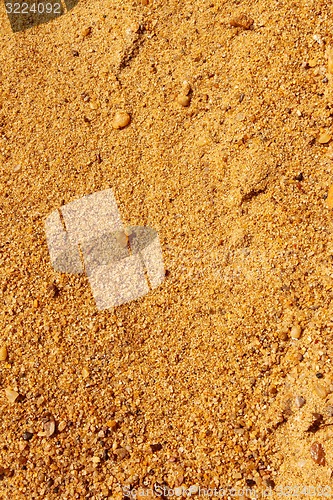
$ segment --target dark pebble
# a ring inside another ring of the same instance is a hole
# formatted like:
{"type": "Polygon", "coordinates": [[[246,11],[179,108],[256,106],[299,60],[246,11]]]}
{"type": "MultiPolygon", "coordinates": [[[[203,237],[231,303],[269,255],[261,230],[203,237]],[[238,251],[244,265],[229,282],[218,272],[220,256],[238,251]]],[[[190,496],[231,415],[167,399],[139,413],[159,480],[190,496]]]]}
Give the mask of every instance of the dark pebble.
{"type": "Polygon", "coordinates": [[[272,479],[268,478],[269,479],[265,479],[265,483],[267,487],[274,489],[275,485],[275,483],[272,479]]]}
{"type": "Polygon", "coordinates": [[[153,453],[154,453],[161,450],[162,448],[162,444],[158,443],[156,444],[151,444],[150,446],[153,453]]]}
{"type": "Polygon", "coordinates": [[[74,57],[78,57],[79,56],[79,52],[77,50],[73,50],[72,53],[72,54],[74,57]]]}
{"type": "Polygon", "coordinates": [[[50,284],[47,288],[47,290],[50,296],[53,298],[57,297],[59,294],[59,290],[57,286],[53,283],[54,284],[50,284]]]}
{"type": "Polygon", "coordinates": [[[298,181],[302,181],[304,180],[304,176],[302,172],[300,173],[296,176],[293,178],[298,181]]]}
{"type": "Polygon", "coordinates": [[[252,487],[256,485],[256,482],[252,479],[246,479],[246,481],[245,481],[247,486],[252,487]]]}
{"type": "Polygon", "coordinates": [[[24,432],[23,437],[22,435],[23,440],[28,441],[32,439],[33,435],[33,433],[26,431],[28,432],[24,432]]]}
{"type": "Polygon", "coordinates": [[[318,379],[322,379],[323,378],[323,374],[319,372],[317,374],[316,372],[316,376],[318,379]]]}

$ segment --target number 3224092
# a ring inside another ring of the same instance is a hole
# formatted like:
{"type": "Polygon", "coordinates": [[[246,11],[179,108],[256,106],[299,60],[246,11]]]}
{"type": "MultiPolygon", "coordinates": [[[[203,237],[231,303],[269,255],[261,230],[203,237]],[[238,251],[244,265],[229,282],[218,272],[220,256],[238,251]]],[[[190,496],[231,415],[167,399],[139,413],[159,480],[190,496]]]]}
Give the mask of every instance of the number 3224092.
{"type": "Polygon", "coordinates": [[[27,14],[31,13],[38,14],[61,14],[61,2],[51,3],[35,3],[29,4],[25,2],[21,3],[5,3],[6,9],[7,14],[27,14]]]}
{"type": "Polygon", "coordinates": [[[321,497],[331,498],[332,492],[330,486],[324,486],[302,485],[295,486],[277,486],[277,496],[282,497],[286,497],[290,498],[295,497],[321,497]]]}

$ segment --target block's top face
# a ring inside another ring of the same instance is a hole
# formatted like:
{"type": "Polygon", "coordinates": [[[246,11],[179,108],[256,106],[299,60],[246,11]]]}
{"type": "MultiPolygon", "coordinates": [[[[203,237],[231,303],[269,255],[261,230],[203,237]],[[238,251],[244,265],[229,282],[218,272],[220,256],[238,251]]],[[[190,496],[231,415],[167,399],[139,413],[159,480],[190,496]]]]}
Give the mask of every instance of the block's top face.
{"type": "Polygon", "coordinates": [[[101,236],[101,234],[122,230],[123,227],[115,198],[111,189],[102,191],[85,196],[62,207],[61,210],[65,225],[71,239],[79,243],[85,242],[101,236]]]}

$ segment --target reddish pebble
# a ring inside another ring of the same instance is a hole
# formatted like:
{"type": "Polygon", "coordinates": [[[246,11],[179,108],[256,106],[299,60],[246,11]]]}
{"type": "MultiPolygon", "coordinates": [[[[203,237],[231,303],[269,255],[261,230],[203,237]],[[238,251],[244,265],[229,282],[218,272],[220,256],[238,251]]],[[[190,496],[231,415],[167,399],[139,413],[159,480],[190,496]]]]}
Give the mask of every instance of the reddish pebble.
{"type": "Polygon", "coordinates": [[[314,442],[311,446],[310,451],[312,459],[319,465],[324,465],[326,464],[325,457],[325,452],[322,445],[318,442],[314,442]]]}

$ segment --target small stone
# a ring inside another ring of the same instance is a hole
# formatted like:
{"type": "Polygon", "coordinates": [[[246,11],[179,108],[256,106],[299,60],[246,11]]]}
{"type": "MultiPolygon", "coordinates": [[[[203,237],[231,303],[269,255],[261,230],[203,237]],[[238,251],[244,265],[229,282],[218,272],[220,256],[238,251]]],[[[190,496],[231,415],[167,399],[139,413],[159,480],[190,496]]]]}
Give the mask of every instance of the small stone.
{"type": "Polygon", "coordinates": [[[76,50],[72,50],[72,53],[73,57],[79,57],[79,52],[76,50]]]}
{"type": "Polygon", "coordinates": [[[202,147],[208,145],[210,143],[210,139],[206,136],[200,136],[197,141],[198,146],[202,147]]]}
{"type": "Polygon", "coordinates": [[[111,429],[109,430],[116,431],[118,429],[119,425],[117,421],[115,420],[112,420],[108,421],[108,427],[111,429]]]}
{"type": "Polygon", "coordinates": [[[82,36],[85,37],[89,36],[91,34],[92,30],[92,28],[91,27],[87,27],[83,29],[82,32],[82,36]]]}
{"type": "Polygon", "coordinates": [[[265,476],[264,480],[266,487],[273,489],[275,488],[275,484],[274,480],[270,479],[272,478],[266,477],[265,476]]]}
{"type": "Polygon", "coordinates": [[[131,121],[131,119],[130,115],[126,112],[122,111],[117,111],[119,112],[116,112],[113,119],[112,126],[115,129],[122,129],[129,125],[131,121]]]}
{"type": "Polygon", "coordinates": [[[313,38],[319,45],[323,45],[324,41],[323,43],[323,40],[320,35],[316,34],[315,35],[314,33],[313,38]]]}
{"type": "Polygon", "coordinates": [[[53,283],[47,286],[47,291],[50,297],[54,298],[58,296],[59,294],[59,290],[55,284],[53,283]]]}
{"type": "Polygon", "coordinates": [[[60,432],[62,432],[66,427],[67,423],[65,421],[61,421],[60,423],[59,421],[58,430],[60,432]]]}
{"type": "Polygon", "coordinates": [[[278,390],[276,386],[272,385],[269,390],[269,393],[274,396],[275,395],[278,393],[278,390]]]}
{"type": "Polygon", "coordinates": [[[242,474],[239,472],[234,472],[232,476],[233,478],[233,479],[237,480],[242,479],[242,474]]]}
{"type": "Polygon", "coordinates": [[[296,360],[300,362],[303,361],[304,358],[302,353],[297,353],[296,356],[296,360]]]}
{"type": "Polygon", "coordinates": [[[82,375],[84,379],[85,377],[85,379],[89,377],[89,372],[87,368],[85,366],[82,370],[82,375]]]}
{"type": "Polygon", "coordinates": [[[302,396],[296,396],[295,401],[295,405],[297,408],[301,408],[305,405],[306,401],[302,396]]]}
{"type": "Polygon", "coordinates": [[[182,85],[182,87],[183,95],[188,96],[191,92],[191,86],[188,81],[184,81],[182,85]]]}
{"type": "Polygon", "coordinates": [[[316,372],[316,376],[318,379],[322,379],[324,377],[322,373],[318,372],[317,374],[316,372]]]}
{"type": "Polygon", "coordinates": [[[38,472],[37,477],[37,481],[41,483],[45,481],[45,474],[42,472],[38,472]]]}
{"type": "Polygon", "coordinates": [[[290,336],[294,339],[299,339],[301,336],[302,329],[301,329],[300,325],[294,325],[291,330],[290,336]]]}
{"type": "Polygon", "coordinates": [[[7,352],[7,348],[4,344],[0,349],[0,361],[6,361],[8,353],[7,352]]]}
{"type": "Polygon", "coordinates": [[[38,300],[36,299],[34,299],[33,304],[34,308],[38,308],[39,304],[38,300]]]}
{"type": "Polygon", "coordinates": [[[48,419],[43,425],[44,432],[46,437],[50,437],[54,434],[55,430],[55,421],[53,416],[49,416],[48,419]]]}
{"type": "Polygon", "coordinates": [[[301,172],[293,178],[295,179],[293,180],[296,180],[300,182],[304,180],[304,176],[302,172],[301,172]]]}
{"type": "Polygon", "coordinates": [[[186,107],[190,106],[191,98],[189,95],[181,94],[177,96],[177,101],[181,106],[186,107]]]}
{"type": "Polygon", "coordinates": [[[92,462],[95,464],[96,464],[100,463],[101,459],[97,456],[93,456],[92,458],[92,462]]]}
{"type": "Polygon", "coordinates": [[[87,92],[83,92],[82,94],[81,92],[81,99],[85,102],[90,102],[91,98],[89,94],[87,92]]]}
{"type": "Polygon", "coordinates": [[[162,445],[159,443],[155,444],[151,444],[150,446],[152,453],[154,453],[161,450],[162,449],[162,445]]]}
{"type": "Polygon", "coordinates": [[[278,332],[278,338],[283,341],[286,341],[288,338],[287,332],[283,330],[282,330],[278,332]]]}
{"type": "Polygon", "coordinates": [[[128,244],[128,235],[124,232],[126,231],[120,231],[115,233],[115,238],[116,236],[117,241],[122,248],[126,248],[128,244]]]}
{"type": "Polygon", "coordinates": [[[22,436],[23,440],[28,441],[30,441],[32,439],[33,435],[33,433],[31,432],[26,431],[22,436]]]}
{"type": "Polygon", "coordinates": [[[26,442],[22,443],[20,441],[19,446],[19,448],[20,452],[21,452],[26,449],[28,445],[27,444],[26,442]]]}
{"type": "Polygon", "coordinates": [[[243,13],[239,16],[235,18],[230,21],[230,25],[233,27],[239,27],[244,29],[247,30],[251,29],[255,21],[244,13],[243,13]]]}
{"type": "Polygon", "coordinates": [[[326,132],[321,133],[319,137],[318,138],[318,142],[321,144],[325,144],[327,143],[331,140],[332,136],[329,132],[325,131],[326,132]]]}
{"type": "Polygon", "coordinates": [[[327,197],[326,202],[329,208],[333,208],[333,185],[332,185],[329,190],[328,193],[327,197]]]}
{"type": "Polygon", "coordinates": [[[6,396],[9,402],[14,403],[16,400],[18,398],[19,394],[18,392],[11,389],[10,388],[6,388],[5,391],[6,396]]]}
{"type": "Polygon", "coordinates": [[[322,445],[318,442],[314,442],[311,446],[310,451],[311,456],[314,461],[315,462],[319,465],[323,465],[323,467],[326,463],[325,456],[325,452],[322,445]]]}
{"type": "Polygon", "coordinates": [[[128,451],[124,448],[120,448],[116,449],[114,453],[115,453],[117,457],[121,460],[129,457],[130,455],[128,451]]]}
{"type": "Polygon", "coordinates": [[[311,68],[314,68],[317,64],[317,60],[313,58],[314,59],[310,59],[308,62],[308,66],[311,68]]]}
{"type": "Polygon", "coordinates": [[[330,392],[328,388],[322,384],[318,383],[315,383],[314,385],[314,389],[316,393],[320,398],[325,399],[329,393],[330,392]]]}

